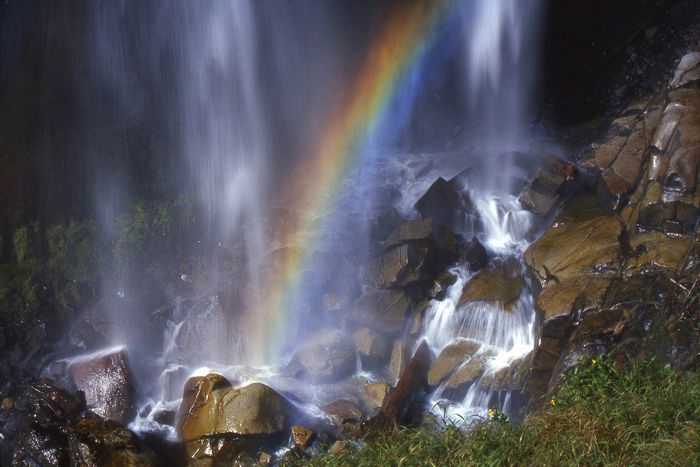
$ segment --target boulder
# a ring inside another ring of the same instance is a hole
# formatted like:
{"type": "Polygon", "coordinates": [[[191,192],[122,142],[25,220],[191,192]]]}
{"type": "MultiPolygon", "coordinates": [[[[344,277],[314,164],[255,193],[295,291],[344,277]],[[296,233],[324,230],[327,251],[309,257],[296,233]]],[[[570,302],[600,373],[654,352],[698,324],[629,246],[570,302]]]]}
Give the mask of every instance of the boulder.
{"type": "Polygon", "coordinates": [[[33,466],[60,467],[70,464],[68,449],[68,440],[66,434],[57,427],[44,427],[37,425],[31,425],[23,431],[14,451],[13,458],[13,465],[20,466],[33,466]]]}
{"type": "Polygon", "coordinates": [[[224,377],[217,374],[212,373],[205,376],[199,376],[190,378],[184,385],[182,400],[178,411],[177,420],[177,428],[178,432],[182,433],[182,425],[189,414],[197,412],[204,406],[208,404],[213,391],[220,389],[231,387],[231,383],[224,377]]]}
{"type": "Polygon", "coordinates": [[[449,272],[445,272],[439,276],[433,281],[431,286],[428,290],[428,297],[437,300],[443,300],[446,296],[448,288],[456,283],[457,279],[457,276],[449,272]]]}
{"type": "Polygon", "coordinates": [[[134,433],[114,422],[95,419],[83,419],[70,426],[68,430],[68,436],[71,465],[143,467],[160,465],[154,452],[145,447],[134,433]]]}
{"type": "Polygon", "coordinates": [[[444,348],[433,362],[427,376],[427,381],[430,386],[437,386],[453,373],[455,369],[471,358],[471,356],[477,352],[480,347],[478,343],[466,340],[459,340],[444,348]]]}
{"type": "MultiPolygon", "coordinates": [[[[193,404],[184,399],[180,409],[181,417],[178,429],[181,440],[185,442],[188,452],[195,450],[202,442],[216,445],[218,450],[227,450],[234,447],[228,441],[236,441],[236,450],[241,451],[245,448],[254,449],[270,437],[279,435],[285,431],[290,413],[290,408],[286,400],[271,388],[261,383],[253,383],[241,388],[221,387],[206,392],[212,382],[215,388],[218,378],[209,381],[205,379],[198,384],[200,391],[195,395],[193,404]]],[[[185,397],[192,394],[186,392],[185,397]]]]}
{"type": "Polygon", "coordinates": [[[473,358],[468,361],[459,367],[445,383],[443,395],[454,400],[461,400],[464,396],[471,385],[480,378],[485,369],[485,360],[481,358],[473,358]]]}
{"type": "Polygon", "coordinates": [[[454,226],[459,224],[462,219],[469,215],[474,215],[474,205],[468,192],[461,189],[457,181],[452,180],[448,182],[440,176],[429,188],[423,196],[415,203],[414,207],[424,219],[430,218],[436,223],[449,226],[454,226]]]}
{"type": "Polygon", "coordinates": [[[380,382],[376,383],[373,383],[366,385],[361,388],[361,398],[365,405],[369,410],[370,412],[374,412],[382,407],[387,397],[391,390],[391,386],[385,382],[380,382]]]}
{"type": "Polygon", "coordinates": [[[371,363],[380,361],[386,357],[388,349],[386,340],[379,334],[367,328],[361,328],[353,333],[352,339],[356,349],[363,359],[371,363]]]}
{"type": "Polygon", "coordinates": [[[488,252],[479,240],[475,237],[474,237],[466,243],[460,256],[460,260],[462,263],[467,262],[471,271],[477,271],[487,266],[489,259],[488,252]]]}
{"type": "Polygon", "coordinates": [[[330,329],[322,329],[310,338],[295,354],[293,359],[303,366],[310,381],[314,383],[325,383],[337,381],[351,373],[355,367],[355,350],[352,340],[341,332],[330,329]]]}
{"type": "Polygon", "coordinates": [[[327,405],[323,408],[324,412],[328,415],[335,424],[339,426],[345,423],[361,421],[365,416],[358,406],[349,400],[339,399],[327,405]]]}
{"type": "Polygon", "coordinates": [[[354,304],[352,309],[348,316],[349,320],[383,334],[387,335],[396,334],[403,331],[405,324],[411,308],[411,301],[407,294],[399,290],[379,290],[368,292],[359,297],[354,304]]]}
{"type": "Polygon", "coordinates": [[[433,258],[429,247],[410,244],[401,244],[390,249],[370,263],[367,269],[367,275],[371,284],[378,288],[403,287],[419,282],[427,281],[433,272],[433,258]]]}
{"type": "Polygon", "coordinates": [[[493,270],[479,270],[469,281],[465,286],[459,301],[459,305],[469,302],[476,301],[498,302],[502,304],[505,310],[509,310],[517,301],[525,285],[524,281],[521,275],[514,275],[510,273],[493,270]]]}
{"type": "Polygon", "coordinates": [[[392,348],[389,365],[389,374],[393,382],[398,381],[408,364],[410,356],[410,347],[406,339],[398,339],[394,341],[392,348]]]}
{"type": "Polygon", "coordinates": [[[446,226],[438,224],[429,218],[426,219],[410,220],[396,227],[387,238],[384,243],[385,248],[390,248],[405,243],[411,243],[432,244],[435,248],[453,256],[457,254],[457,240],[452,230],[446,226]]]}
{"type": "Polygon", "coordinates": [[[87,406],[96,413],[104,418],[122,423],[128,422],[135,415],[134,396],[134,388],[124,349],[117,349],[71,360],[68,369],[77,388],[84,392],[87,406]]]}
{"type": "Polygon", "coordinates": [[[520,197],[520,201],[525,208],[541,216],[545,217],[549,215],[553,210],[562,200],[573,181],[576,173],[576,170],[574,166],[562,160],[552,157],[547,157],[545,161],[545,165],[537,172],[530,183],[523,191],[520,197]]]}
{"type": "Polygon", "coordinates": [[[599,273],[608,271],[614,272],[619,269],[622,251],[619,239],[623,231],[623,224],[614,217],[601,216],[578,222],[567,222],[557,223],[546,231],[542,236],[527,249],[524,256],[526,262],[536,275],[543,285],[554,282],[595,272],[599,273]]]}

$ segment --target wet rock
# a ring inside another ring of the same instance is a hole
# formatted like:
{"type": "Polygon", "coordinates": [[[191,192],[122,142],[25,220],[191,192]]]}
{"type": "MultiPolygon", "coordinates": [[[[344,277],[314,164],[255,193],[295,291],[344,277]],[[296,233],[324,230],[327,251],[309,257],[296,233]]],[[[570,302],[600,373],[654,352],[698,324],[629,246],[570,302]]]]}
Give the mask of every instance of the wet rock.
{"type": "Polygon", "coordinates": [[[522,276],[506,272],[502,272],[494,270],[481,270],[474,275],[465,286],[459,301],[459,305],[473,301],[480,301],[497,302],[502,304],[506,310],[510,309],[518,299],[525,285],[522,276]]]}
{"type": "Polygon", "coordinates": [[[330,329],[322,329],[313,336],[298,350],[293,358],[303,366],[308,376],[309,380],[315,383],[324,383],[336,381],[341,378],[348,375],[355,367],[355,350],[352,340],[338,331],[330,329]]]}
{"type": "Polygon", "coordinates": [[[428,291],[428,297],[437,300],[443,300],[446,296],[448,288],[456,283],[457,279],[457,276],[449,272],[445,272],[436,278],[433,282],[431,286],[428,291]]]}
{"type": "Polygon", "coordinates": [[[679,64],[669,85],[670,89],[676,89],[685,86],[689,86],[700,82],[700,52],[696,51],[692,51],[683,56],[679,64]]]}
{"type": "Polygon", "coordinates": [[[361,328],[354,332],[352,338],[356,349],[363,359],[363,365],[366,359],[370,363],[376,363],[382,360],[386,357],[388,349],[386,340],[379,334],[367,328],[361,328]]]}
{"type": "Polygon", "coordinates": [[[107,419],[123,423],[127,422],[135,415],[134,398],[134,390],[124,350],[120,349],[82,358],[70,362],[69,371],[77,388],[84,392],[86,401],[89,408],[99,415],[107,419]]]}
{"type": "Polygon", "coordinates": [[[302,451],[308,447],[311,443],[315,437],[314,431],[310,429],[300,425],[293,425],[291,428],[291,439],[294,446],[302,451]]]}
{"type": "Polygon", "coordinates": [[[254,451],[272,438],[283,434],[287,425],[290,409],[284,398],[271,388],[261,383],[253,383],[247,386],[239,388],[226,387],[213,390],[205,395],[196,393],[194,405],[180,409],[184,414],[179,425],[179,437],[185,442],[188,455],[193,461],[203,458],[211,458],[230,459],[244,451],[254,451]]]}
{"type": "Polygon", "coordinates": [[[231,387],[231,383],[224,377],[214,373],[203,376],[191,377],[185,384],[181,403],[178,411],[177,420],[177,428],[178,432],[182,432],[182,425],[189,414],[199,411],[204,406],[208,404],[213,391],[220,389],[231,387]]]}
{"type": "Polygon", "coordinates": [[[328,415],[335,424],[339,426],[345,423],[360,421],[364,418],[364,414],[357,405],[350,401],[345,399],[339,399],[327,405],[323,408],[324,412],[328,415]]]}
{"type": "Polygon", "coordinates": [[[561,202],[574,178],[576,173],[575,167],[571,164],[553,157],[548,157],[545,162],[545,166],[538,171],[530,183],[521,194],[520,200],[525,208],[541,216],[545,217],[549,215],[557,205],[561,202]]]}
{"type": "Polygon", "coordinates": [[[377,208],[371,211],[368,218],[370,233],[370,238],[376,241],[384,241],[390,234],[403,220],[403,219],[396,209],[392,206],[386,206],[377,208]]]}
{"type": "Polygon", "coordinates": [[[389,335],[398,333],[403,330],[411,308],[411,300],[404,292],[397,290],[379,290],[365,293],[356,300],[351,311],[348,316],[349,320],[369,328],[382,334],[389,335]]]}
{"type": "Polygon", "coordinates": [[[430,386],[437,386],[453,373],[455,369],[461,365],[477,352],[480,347],[478,343],[466,340],[460,340],[450,344],[442,350],[432,364],[427,376],[427,381],[430,386]]]}
{"type": "Polygon", "coordinates": [[[155,466],[159,465],[154,452],[146,448],[135,434],[114,422],[94,419],[83,419],[69,427],[68,434],[71,465],[102,466],[125,466],[134,467],[155,466]]]}
{"type": "Polygon", "coordinates": [[[679,269],[687,257],[693,243],[693,239],[666,235],[660,232],[649,232],[632,236],[630,240],[630,245],[633,251],[637,253],[635,257],[629,259],[625,265],[624,276],[629,277],[641,271],[647,271],[651,269],[661,269],[671,271],[675,271],[679,269]]]}
{"type": "Polygon", "coordinates": [[[677,103],[671,102],[665,109],[660,123],[652,140],[651,144],[653,149],[659,152],[665,152],[669,145],[683,113],[683,106],[677,103]]]}
{"type": "Polygon", "coordinates": [[[620,258],[622,253],[619,239],[623,231],[623,225],[619,220],[613,217],[595,217],[579,222],[563,222],[552,227],[526,250],[524,257],[526,262],[536,275],[543,285],[552,282],[560,282],[565,279],[598,272],[615,271],[619,268],[620,258]]]}
{"type": "Polygon", "coordinates": [[[632,185],[624,179],[616,174],[610,169],[606,169],[603,173],[598,184],[596,194],[600,204],[611,213],[617,212],[627,204],[628,196],[632,189],[632,185]]]}
{"type": "Polygon", "coordinates": [[[431,250],[427,247],[408,244],[401,244],[390,249],[372,262],[368,268],[367,275],[371,284],[379,288],[402,287],[428,280],[432,272],[431,250]]]}
{"type": "Polygon", "coordinates": [[[467,262],[471,271],[477,271],[487,266],[489,261],[488,253],[486,249],[476,237],[474,237],[469,241],[467,242],[460,257],[460,262],[467,262]]]}
{"type": "Polygon", "coordinates": [[[440,176],[416,203],[414,207],[424,219],[432,219],[435,223],[450,226],[458,225],[466,216],[474,213],[474,205],[468,193],[462,190],[457,181],[453,180],[447,181],[440,176]]]}
{"type": "Polygon", "coordinates": [[[627,140],[627,136],[617,136],[602,144],[598,145],[582,160],[581,164],[584,168],[595,171],[599,173],[609,167],[617,157],[627,140]]]}
{"type": "Polygon", "coordinates": [[[40,424],[46,425],[72,419],[84,408],[84,402],[74,395],[64,390],[57,387],[54,383],[46,379],[26,384],[23,396],[23,403],[29,406],[32,414],[32,418],[40,424]]]}
{"type": "Polygon", "coordinates": [[[456,255],[457,249],[457,241],[455,236],[451,229],[443,225],[438,224],[429,218],[425,219],[412,220],[398,226],[394,229],[384,243],[386,249],[405,243],[414,242],[412,243],[432,244],[437,249],[452,255],[456,255]]]}
{"type": "Polygon", "coordinates": [[[398,339],[393,343],[389,365],[389,374],[392,381],[398,381],[408,364],[410,356],[410,347],[406,339],[398,339]]]}
{"type": "Polygon", "coordinates": [[[483,373],[485,369],[485,361],[481,358],[473,358],[458,368],[444,384],[444,395],[454,400],[458,400],[464,397],[468,389],[483,373]]]}
{"type": "Polygon", "coordinates": [[[37,425],[32,425],[23,432],[15,449],[13,460],[13,465],[20,466],[54,466],[59,467],[69,464],[68,443],[68,437],[57,427],[44,427],[37,425]]]}
{"type": "Polygon", "coordinates": [[[698,166],[700,163],[700,145],[689,145],[691,146],[682,147],[675,151],[670,160],[668,170],[665,176],[664,185],[664,191],[678,193],[694,193],[696,189],[698,170],[698,166]]]}
{"type": "Polygon", "coordinates": [[[400,378],[394,390],[390,392],[389,396],[377,415],[370,419],[365,427],[366,432],[377,430],[388,430],[397,423],[401,423],[416,398],[427,383],[427,375],[432,358],[432,354],[426,342],[423,342],[416,351],[406,369],[400,378]]]}
{"type": "Polygon", "coordinates": [[[361,397],[363,402],[370,412],[374,412],[382,407],[392,387],[387,383],[383,382],[379,382],[366,385],[361,388],[361,397]]]}

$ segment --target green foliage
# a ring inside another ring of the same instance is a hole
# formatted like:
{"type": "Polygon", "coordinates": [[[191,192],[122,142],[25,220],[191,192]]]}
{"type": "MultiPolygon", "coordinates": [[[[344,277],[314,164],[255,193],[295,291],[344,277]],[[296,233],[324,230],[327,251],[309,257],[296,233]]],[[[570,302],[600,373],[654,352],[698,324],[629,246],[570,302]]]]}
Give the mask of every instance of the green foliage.
{"type": "Polygon", "coordinates": [[[347,465],[662,465],[700,465],[700,374],[689,372],[679,374],[660,366],[654,360],[633,363],[621,370],[612,360],[603,357],[593,360],[584,358],[577,368],[567,375],[561,390],[550,398],[547,408],[534,412],[519,426],[512,426],[504,416],[494,410],[490,419],[466,433],[452,424],[440,432],[417,428],[402,428],[365,442],[362,447],[334,456],[327,454],[305,461],[304,465],[334,466],[347,465]]]}
{"type": "Polygon", "coordinates": [[[30,256],[31,245],[30,230],[33,226],[26,226],[15,230],[13,237],[13,245],[16,259],[19,264],[25,264],[29,260],[30,256]]]}

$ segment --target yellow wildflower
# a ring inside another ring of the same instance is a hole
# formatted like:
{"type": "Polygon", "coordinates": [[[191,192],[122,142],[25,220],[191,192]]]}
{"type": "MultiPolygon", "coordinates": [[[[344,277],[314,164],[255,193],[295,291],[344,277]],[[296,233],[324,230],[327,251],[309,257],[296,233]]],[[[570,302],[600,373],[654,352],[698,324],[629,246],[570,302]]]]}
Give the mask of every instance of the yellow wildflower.
{"type": "Polygon", "coordinates": [[[597,361],[596,359],[592,359],[591,362],[594,366],[597,362],[597,361]]]}
{"type": "Polygon", "coordinates": [[[495,413],[494,409],[489,409],[488,412],[489,417],[493,418],[495,414],[495,413]]]}
{"type": "Polygon", "coordinates": [[[553,408],[556,405],[556,401],[553,397],[550,401],[550,404],[553,408]]]}

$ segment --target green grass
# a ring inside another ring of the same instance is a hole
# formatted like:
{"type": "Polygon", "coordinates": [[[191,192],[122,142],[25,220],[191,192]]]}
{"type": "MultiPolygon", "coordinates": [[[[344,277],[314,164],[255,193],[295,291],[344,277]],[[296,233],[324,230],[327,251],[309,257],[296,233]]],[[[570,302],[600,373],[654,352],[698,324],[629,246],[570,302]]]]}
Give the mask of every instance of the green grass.
{"type": "Polygon", "coordinates": [[[534,412],[517,428],[501,417],[483,423],[471,432],[465,433],[454,425],[438,431],[414,428],[397,428],[394,433],[386,433],[366,442],[361,449],[351,449],[340,455],[325,454],[299,463],[306,465],[330,466],[421,465],[614,465],[700,465],[700,375],[689,372],[679,374],[658,365],[652,360],[631,364],[626,370],[618,370],[613,362],[603,357],[593,361],[585,360],[567,376],[561,390],[548,400],[548,407],[534,412]]]}

